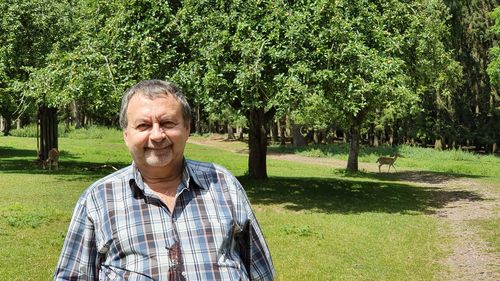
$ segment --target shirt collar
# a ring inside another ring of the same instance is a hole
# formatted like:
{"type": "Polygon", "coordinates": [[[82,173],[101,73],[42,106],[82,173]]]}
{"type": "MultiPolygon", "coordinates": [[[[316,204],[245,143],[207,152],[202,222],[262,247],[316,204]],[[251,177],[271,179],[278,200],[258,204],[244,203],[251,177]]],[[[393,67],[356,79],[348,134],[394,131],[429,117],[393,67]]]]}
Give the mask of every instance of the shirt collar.
{"type": "MultiPolygon", "coordinates": [[[[188,189],[192,188],[209,189],[206,185],[202,184],[203,180],[202,179],[206,176],[203,172],[198,170],[188,161],[185,158],[183,161],[183,169],[181,183],[181,191],[185,187],[188,189]]],[[[132,176],[131,180],[134,180],[138,188],[143,192],[145,192],[145,184],[143,180],[142,176],[134,161],[132,164],[132,176]]]]}

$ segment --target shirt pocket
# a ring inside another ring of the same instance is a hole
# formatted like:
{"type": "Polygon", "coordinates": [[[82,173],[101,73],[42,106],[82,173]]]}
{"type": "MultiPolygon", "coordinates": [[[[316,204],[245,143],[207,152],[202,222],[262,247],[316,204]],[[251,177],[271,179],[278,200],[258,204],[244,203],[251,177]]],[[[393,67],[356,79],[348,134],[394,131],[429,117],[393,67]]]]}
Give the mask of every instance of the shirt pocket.
{"type": "Polygon", "coordinates": [[[240,230],[237,224],[231,221],[229,222],[227,221],[220,224],[222,236],[219,238],[221,242],[217,254],[217,265],[220,267],[227,267],[234,268],[239,270],[241,267],[241,260],[238,254],[235,250],[235,236],[240,230]]]}

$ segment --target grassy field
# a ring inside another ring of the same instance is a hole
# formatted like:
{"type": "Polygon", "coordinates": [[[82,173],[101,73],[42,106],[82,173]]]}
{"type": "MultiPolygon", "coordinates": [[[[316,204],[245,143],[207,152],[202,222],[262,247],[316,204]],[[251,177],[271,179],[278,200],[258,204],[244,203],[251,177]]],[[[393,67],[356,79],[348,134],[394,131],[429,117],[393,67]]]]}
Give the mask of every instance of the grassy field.
{"type": "MultiPolygon", "coordinates": [[[[447,270],[440,261],[448,254],[452,241],[446,233],[446,225],[430,214],[448,202],[436,198],[444,198],[447,191],[407,184],[366,172],[350,175],[329,167],[274,160],[268,160],[269,179],[261,182],[244,177],[247,165],[247,156],[210,147],[188,144],[186,153],[188,158],[214,162],[225,166],[239,177],[246,189],[268,242],[278,274],[277,280],[440,280],[447,270]]],[[[130,158],[119,131],[108,130],[89,139],[83,133],[59,139],[61,170],[51,172],[39,169],[34,162],[36,155],[36,138],[0,137],[0,280],[50,280],[56,264],[74,205],[82,192],[90,183],[112,171],[110,165],[119,168],[130,164],[130,158]]],[[[493,171],[500,170],[499,157],[477,157],[470,159],[457,159],[448,166],[433,164],[440,161],[436,153],[421,152],[403,147],[405,154],[414,153],[412,157],[403,159],[398,167],[435,167],[428,170],[438,173],[450,173],[495,183],[498,189],[499,178],[493,171]]],[[[498,246],[497,221],[476,222],[485,238],[498,246]]],[[[362,152],[361,160],[372,161],[371,152],[362,152]]],[[[286,153],[302,153],[295,150],[286,153]]],[[[317,156],[332,157],[326,154],[317,156]]]]}

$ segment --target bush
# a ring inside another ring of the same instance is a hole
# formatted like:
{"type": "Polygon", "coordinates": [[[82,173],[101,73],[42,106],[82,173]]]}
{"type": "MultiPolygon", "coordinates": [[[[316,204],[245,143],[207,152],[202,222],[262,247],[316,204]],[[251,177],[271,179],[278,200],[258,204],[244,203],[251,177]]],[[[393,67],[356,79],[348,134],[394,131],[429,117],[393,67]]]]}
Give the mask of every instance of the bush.
{"type": "MultiPolygon", "coordinates": [[[[68,127],[63,123],[58,124],[58,137],[61,138],[84,139],[100,139],[107,138],[118,133],[118,129],[112,128],[103,127],[94,125],[78,129],[75,129],[73,125],[68,127]]],[[[19,137],[30,137],[37,138],[37,124],[32,123],[20,129],[15,129],[10,132],[12,136],[19,137]]]]}
{"type": "Polygon", "coordinates": [[[20,129],[15,129],[10,131],[10,133],[12,136],[21,137],[37,137],[37,125],[35,124],[30,124],[20,129]]]}
{"type": "Polygon", "coordinates": [[[93,126],[90,126],[78,129],[74,129],[70,131],[67,135],[68,138],[73,139],[105,139],[112,138],[121,132],[118,129],[114,128],[110,128],[92,125],[93,126]]]}

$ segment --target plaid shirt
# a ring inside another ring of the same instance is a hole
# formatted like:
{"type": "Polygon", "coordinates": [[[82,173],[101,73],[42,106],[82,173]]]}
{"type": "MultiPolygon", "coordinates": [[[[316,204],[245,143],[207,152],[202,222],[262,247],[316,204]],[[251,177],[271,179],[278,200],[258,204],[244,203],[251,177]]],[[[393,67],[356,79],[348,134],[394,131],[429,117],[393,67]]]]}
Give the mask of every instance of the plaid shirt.
{"type": "Polygon", "coordinates": [[[253,280],[273,280],[275,274],[269,251],[243,188],[234,176],[222,167],[212,164],[186,160],[182,181],[177,190],[175,209],[171,213],[166,206],[143,181],[139,172],[134,164],[99,180],[88,188],[77,203],[69,229],[55,273],[54,280],[253,280]]]}

